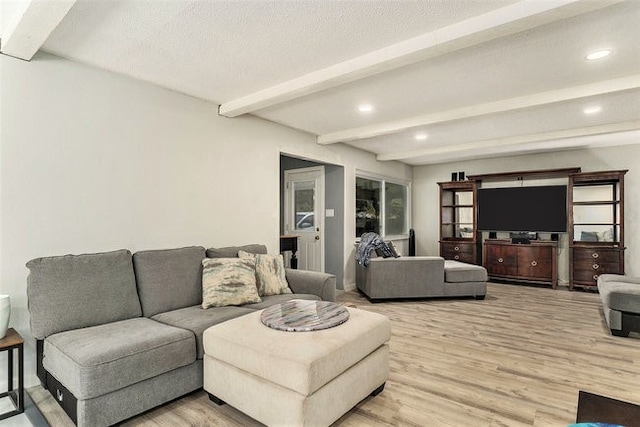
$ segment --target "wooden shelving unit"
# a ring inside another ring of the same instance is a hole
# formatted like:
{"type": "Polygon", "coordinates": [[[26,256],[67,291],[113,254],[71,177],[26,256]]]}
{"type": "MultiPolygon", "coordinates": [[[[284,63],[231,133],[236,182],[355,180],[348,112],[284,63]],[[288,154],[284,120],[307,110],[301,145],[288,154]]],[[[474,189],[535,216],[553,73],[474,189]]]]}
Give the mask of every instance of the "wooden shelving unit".
{"type": "Polygon", "coordinates": [[[476,213],[477,185],[476,181],[452,181],[438,183],[440,190],[440,256],[446,259],[481,265],[480,246],[480,237],[476,225],[476,213]]]}
{"type": "Polygon", "coordinates": [[[607,273],[624,274],[624,176],[628,170],[578,173],[569,175],[568,201],[569,207],[570,276],[570,290],[577,286],[588,288],[596,287],[599,275],[607,273]]]}

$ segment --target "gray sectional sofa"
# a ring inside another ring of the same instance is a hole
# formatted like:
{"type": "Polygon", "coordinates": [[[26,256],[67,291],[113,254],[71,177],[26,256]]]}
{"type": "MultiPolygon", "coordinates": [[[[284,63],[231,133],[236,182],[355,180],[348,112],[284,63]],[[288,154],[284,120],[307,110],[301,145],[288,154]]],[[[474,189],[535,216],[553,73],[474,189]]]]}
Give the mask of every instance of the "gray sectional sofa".
{"type": "Polygon", "coordinates": [[[133,254],[127,250],[92,254],[39,258],[28,262],[29,273],[27,289],[32,335],[37,339],[38,377],[76,424],[80,426],[101,426],[114,424],[203,387],[203,333],[208,327],[290,299],[335,300],[335,277],[329,274],[287,269],[286,278],[293,293],[262,297],[262,303],[202,309],[202,260],[206,257],[236,257],[239,250],[255,253],[267,253],[263,244],[217,249],[197,246],[176,249],[143,251],[133,254]]]}
{"type": "Polygon", "coordinates": [[[414,257],[387,258],[377,257],[371,258],[367,267],[360,265],[356,265],[356,287],[372,301],[388,299],[440,297],[474,297],[478,299],[484,299],[486,294],[487,273],[484,267],[451,260],[445,260],[441,257],[433,256],[418,256],[414,257]]]}
{"type": "Polygon", "coordinates": [[[613,274],[600,274],[597,283],[599,294],[603,304],[603,311],[612,335],[626,337],[632,332],[640,332],[640,277],[636,277],[613,274]]]}

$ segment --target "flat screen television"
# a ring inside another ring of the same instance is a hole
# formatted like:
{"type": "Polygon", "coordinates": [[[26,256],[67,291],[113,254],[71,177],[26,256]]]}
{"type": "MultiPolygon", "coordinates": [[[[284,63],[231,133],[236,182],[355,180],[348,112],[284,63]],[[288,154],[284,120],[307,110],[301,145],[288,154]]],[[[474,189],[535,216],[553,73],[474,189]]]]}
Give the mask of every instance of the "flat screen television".
{"type": "Polygon", "coordinates": [[[567,231],[567,186],[531,186],[529,187],[518,187],[478,189],[478,230],[483,231],[539,232],[548,232],[557,233],[567,231]]]}

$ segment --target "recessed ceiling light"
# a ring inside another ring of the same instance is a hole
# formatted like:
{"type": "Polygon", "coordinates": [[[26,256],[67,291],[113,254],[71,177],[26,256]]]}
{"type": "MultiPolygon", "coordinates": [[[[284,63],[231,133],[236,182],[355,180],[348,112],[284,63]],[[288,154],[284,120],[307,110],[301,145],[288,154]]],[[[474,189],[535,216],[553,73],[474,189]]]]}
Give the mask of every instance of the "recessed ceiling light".
{"type": "Polygon", "coordinates": [[[596,60],[604,58],[611,54],[611,49],[605,49],[601,50],[595,51],[587,55],[586,58],[588,60],[596,60]]]}
{"type": "Polygon", "coordinates": [[[358,106],[358,110],[361,112],[366,113],[373,111],[373,105],[369,104],[362,104],[358,106]]]}
{"type": "Polygon", "coordinates": [[[583,109],[584,114],[590,115],[593,114],[599,113],[602,109],[602,107],[600,106],[591,106],[583,109]]]}
{"type": "Polygon", "coordinates": [[[426,140],[428,136],[427,134],[423,133],[418,133],[414,135],[414,138],[417,140],[426,140]]]}

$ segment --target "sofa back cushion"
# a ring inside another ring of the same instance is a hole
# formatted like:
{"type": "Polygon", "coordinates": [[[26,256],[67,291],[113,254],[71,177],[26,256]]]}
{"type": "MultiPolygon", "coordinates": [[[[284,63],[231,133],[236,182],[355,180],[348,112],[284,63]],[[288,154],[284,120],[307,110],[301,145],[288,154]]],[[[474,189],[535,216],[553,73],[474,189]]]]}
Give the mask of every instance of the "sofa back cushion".
{"type": "Polygon", "coordinates": [[[182,308],[202,304],[202,261],[205,257],[205,248],[197,246],[163,250],[153,250],[136,252],[133,256],[134,268],[143,315],[149,317],[157,314],[182,308]]]}
{"type": "Polygon", "coordinates": [[[127,250],[118,250],[112,252],[78,255],[70,255],[40,258],[29,261],[26,265],[30,271],[27,281],[27,293],[32,335],[39,340],[58,332],[97,325],[141,316],[141,307],[137,292],[131,252],[127,250]]]}
{"type": "Polygon", "coordinates": [[[256,254],[267,254],[267,249],[265,245],[259,244],[248,244],[250,245],[238,246],[234,246],[219,248],[210,248],[206,250],[206,254],[207,258],[235,258],[239,257],[239,252],[242,251],[249,253],[256,254]]]}

